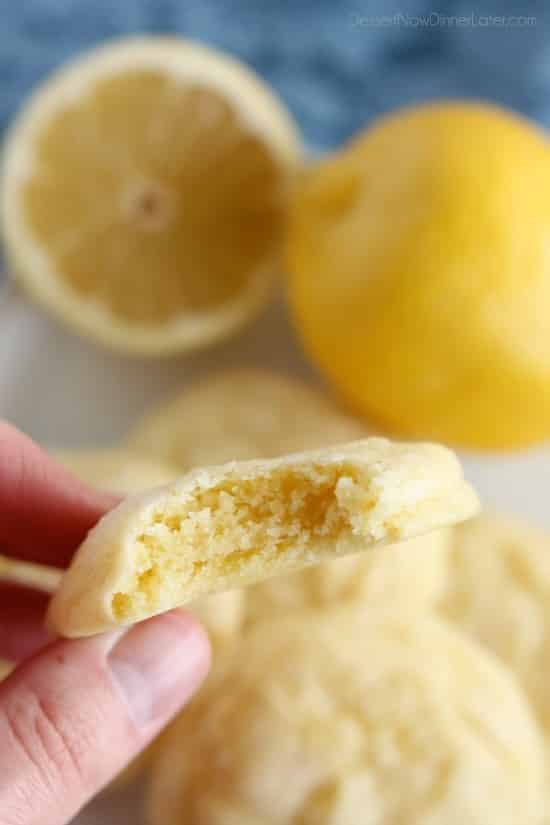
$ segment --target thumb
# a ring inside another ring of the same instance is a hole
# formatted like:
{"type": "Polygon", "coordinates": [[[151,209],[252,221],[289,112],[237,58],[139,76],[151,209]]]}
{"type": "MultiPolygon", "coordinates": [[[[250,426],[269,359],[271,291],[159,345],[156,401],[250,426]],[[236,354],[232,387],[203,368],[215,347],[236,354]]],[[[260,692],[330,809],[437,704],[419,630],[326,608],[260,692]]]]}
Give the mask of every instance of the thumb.
{"type": "Polygon", "coordinates": [[[70,641],[58,641],[17,668],[0,687],[0,808],[2,825],[61,825],[69,820],[90,797],[99,790],[139,752],[199,686],[209,667],[209,648],[206,635],[189,615],[181,611],[173,611],[136,625],[122,636],[118,633],[70,641]]]}

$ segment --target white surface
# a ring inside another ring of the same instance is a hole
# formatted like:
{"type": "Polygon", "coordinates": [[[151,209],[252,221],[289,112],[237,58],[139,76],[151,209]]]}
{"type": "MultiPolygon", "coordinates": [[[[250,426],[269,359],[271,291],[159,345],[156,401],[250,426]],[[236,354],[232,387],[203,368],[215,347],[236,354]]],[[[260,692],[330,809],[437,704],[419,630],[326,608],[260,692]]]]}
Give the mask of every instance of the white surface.
{"type": "MultiPolygon", "coordinates": [[[[207,352],[183,359],[159,360],[130,359],[112,355],[64,330],[22,299],[16,298],[0,309],[0,416],[7,418],[41,443],[52,447],[107,444],[120,439],[137,416],[164,396],[176,391],[195,375],[217,367],[240,364],[269,366],[316,379],[299,350],[281,302],[277,302],[260,318],[238,337],[207,352]]],[[[486,506],[522,515],[550,528],[550,448],[499,457],[462,455],[467,474],[479,491],[486,506]]],[[[104,796],[78,817],[78,825],[142,825],[137,797],[139,789],[130,788],[126,792],[104,796]]]]}

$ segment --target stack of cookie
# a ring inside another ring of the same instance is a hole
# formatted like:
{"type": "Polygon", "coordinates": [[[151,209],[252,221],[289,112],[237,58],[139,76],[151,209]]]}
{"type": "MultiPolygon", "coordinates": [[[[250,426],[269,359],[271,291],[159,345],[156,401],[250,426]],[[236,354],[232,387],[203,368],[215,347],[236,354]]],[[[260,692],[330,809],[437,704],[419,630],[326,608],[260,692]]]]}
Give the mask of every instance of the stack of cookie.
{"type": "Polygon", "coordinates": [[[450,451],[431,445],[394,445],[384,439],[366,439],[364,428],[316,391],[298,381],[265,372],[242,370],[224,373],[197,384],[138,424],[122,450],[60,454],[60,459],[85,481],[128,494],[184,476],[176,482],[130,499],[105,519],[82,547],[54,599],[50,618],[62,633],[78,636],[136,620],[185,600],[211,633],[215,653],[213,668],[204,688],[162,737],[119,781],[149,770],[148,818],[151,825],[534,825],[545,821],[545,742],[550,740],[550,683],[545,677],[546,654],[550,652],[550,538],[492,516],[476,516],[477,503],[450,451]],[[109,568],[109,557],[123,551],[140,559],[139,571],[128,562],[123,578],[109,568]],[[89,558],[102,567],[101,586],[89,574],[89,558]],[[149,564],[143,576],[144,552],[149,564]]]}

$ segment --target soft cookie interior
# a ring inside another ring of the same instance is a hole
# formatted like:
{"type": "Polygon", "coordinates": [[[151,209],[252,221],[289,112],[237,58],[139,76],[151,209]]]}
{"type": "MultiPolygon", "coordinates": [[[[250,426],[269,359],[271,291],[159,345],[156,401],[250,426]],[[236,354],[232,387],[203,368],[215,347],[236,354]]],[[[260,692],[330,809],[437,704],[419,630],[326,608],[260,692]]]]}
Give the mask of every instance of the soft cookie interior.
{"type": "Polygon", "coordinates": [[[399,527],[390,523],[366,525],[364,517],[376,506],[376,497],[365,474],[350,464],[315,466],[307,469],[280,469],[252,479],[228,478],[207,489],[197,489],[180,500],[174,495],[151,513],[147,522],[135,537],[136,573],[128,590],[112,595],[112,609],[115,617],[123,623],[139,614],[160,608],[167,601],[178,600],[178,590],[183,597],[208,580],[229,577],[256,578],[255,569],[259,564],[275,571],[316,562],[320,550],[326,544],[332,555],[342,540],[353,541],[365,536],[393,539],[399,538],[399,527]],[[315,542],[315,554],[308,555],[315,542]]]}
{"type": "Polygon", "coordinates": [[[478,510],[478,498],[464,479],[457,459],[448,449],[428,444],[397,444],[384,439],[368,439],[336,447],[267,459],[194,469],[174,482],[127,499],[105,516],[80,546],[47,612],[50,625],[65,636],[89,635],[191,602],[208,594],[234,589],[332,558],[367,550],[374,544],[401,541],[468,518],[478,510]]]}

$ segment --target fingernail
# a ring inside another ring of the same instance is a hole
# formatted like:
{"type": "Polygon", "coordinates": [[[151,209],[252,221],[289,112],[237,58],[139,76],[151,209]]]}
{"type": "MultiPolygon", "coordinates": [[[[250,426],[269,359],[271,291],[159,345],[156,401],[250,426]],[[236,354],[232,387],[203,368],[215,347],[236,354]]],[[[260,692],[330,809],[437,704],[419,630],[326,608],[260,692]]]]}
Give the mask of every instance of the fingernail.
{"type": "Polygon", "coordinates": [[[209,644],[205,633],[191,616],[182,611],[175,610],[136,625],[123,636],[112,649],[108,657],[111,674],[127,704],[135,723],[142,727],[157,719],[168,718],[192,696],[207,674],[210,658],[209,644]]]}

